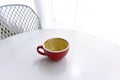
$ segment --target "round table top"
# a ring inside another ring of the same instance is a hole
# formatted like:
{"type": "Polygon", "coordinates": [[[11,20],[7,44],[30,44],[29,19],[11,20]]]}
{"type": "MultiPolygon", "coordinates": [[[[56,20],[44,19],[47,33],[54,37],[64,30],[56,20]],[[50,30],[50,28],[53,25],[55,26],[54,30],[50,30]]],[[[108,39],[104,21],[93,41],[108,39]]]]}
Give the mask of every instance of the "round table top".
{"type": "Polygon", "coordinates": [[[30,32],[26,32],[21,34],[16,35],[0,41],[0,80],[120,80],[120,47],[117,46],[99,38],[95,36],[89,34],[78,32],[80,31],[57,29],[44,29],[42,30],[35,30],[30,32]],[[59,61],[52,61],[45,56],[39,55],[36,50],[36,47],[43,44],[45,40],[54,37],[60,37],[64,38],[69,41],[70,45],[70,49],[66,57],[59,61]]]}

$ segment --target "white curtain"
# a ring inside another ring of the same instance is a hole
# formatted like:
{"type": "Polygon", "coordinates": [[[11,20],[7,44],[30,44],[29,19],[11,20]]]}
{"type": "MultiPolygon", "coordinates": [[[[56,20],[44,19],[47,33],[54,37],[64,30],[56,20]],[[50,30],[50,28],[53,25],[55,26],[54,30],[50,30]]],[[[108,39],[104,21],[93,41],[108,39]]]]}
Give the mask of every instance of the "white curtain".
{"type": "Polygon", "coordinates": [[[77,16],[76,17],[77,13],[77,7],[76,9],[77,5],[76,6],[77,1],[76,3],[77,0],[34,0],[35,2],[36,7],[38,12],[41,19],[42,24],[44,28],[67,28],[71,29],[69,28],[75,29],[75,20],[77,16]]]}
{"type": "Polygon", "coordinates": [[[106,40],[120,45],[120,4],[119,6],[120,2],[119,0],[34,0],[36,5],[38,5],[40,6],[37,6],[37,10],[39,14],[39,15],[42,19],[43,28],[63,28],[74,29],[94,35],[102,38],[106,40]],[[42,9],[43,11],[40,10],[42,9]],[[42,16],[41,14],[42,11],[42,16]],[[43,7],[40,7],[41,6],[43,7]]]}

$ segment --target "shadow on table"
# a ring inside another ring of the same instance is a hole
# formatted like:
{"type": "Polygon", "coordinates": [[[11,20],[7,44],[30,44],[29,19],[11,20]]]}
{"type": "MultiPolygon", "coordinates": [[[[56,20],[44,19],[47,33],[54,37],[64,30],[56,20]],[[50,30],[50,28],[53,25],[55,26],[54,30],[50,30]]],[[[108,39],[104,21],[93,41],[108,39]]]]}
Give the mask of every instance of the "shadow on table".
{"type": "Polygon", "coordinates": [[[66,71],[67,65],[67,60],[65,58],[59,61],[53,61],[48,58],[40,58],[42,59],[37,59],[39,60],[35,61],[35,66],[37,66],[41,74],[42,73],[44,75],[54,75],[52,76],[58,75],[64,73],[65,69],[66,71]]]}

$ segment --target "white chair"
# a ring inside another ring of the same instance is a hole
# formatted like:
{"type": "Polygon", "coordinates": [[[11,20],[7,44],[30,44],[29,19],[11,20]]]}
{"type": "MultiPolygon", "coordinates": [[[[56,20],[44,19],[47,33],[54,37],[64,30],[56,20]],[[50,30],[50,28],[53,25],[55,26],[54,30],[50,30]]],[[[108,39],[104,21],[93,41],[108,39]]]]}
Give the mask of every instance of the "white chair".
{"type": "Polygon", "coordinates": [[[0,39],[3,39],[14,35],[28,31],[30,31],[38,29],[42,29],[38,15],[35,13],[33,9],[28,6],[20,4],[12,4],[10,5],[5,5],[0,7],[0,39]]]}

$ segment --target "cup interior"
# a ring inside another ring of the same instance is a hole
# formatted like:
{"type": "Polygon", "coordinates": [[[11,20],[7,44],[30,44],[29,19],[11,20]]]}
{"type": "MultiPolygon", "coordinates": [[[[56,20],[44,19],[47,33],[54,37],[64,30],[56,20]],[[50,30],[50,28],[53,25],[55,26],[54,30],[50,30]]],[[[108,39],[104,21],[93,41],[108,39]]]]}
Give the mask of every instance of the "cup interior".
{"type": "Polygon", "coordinates": [[[53,39],[48,39],[45,43],[44,45],[47,50],[54,51],[59,51],[63,50],[67,48],[69,44],[68,44],[67,40],[60,38],[51,38],[53,39]]]}

